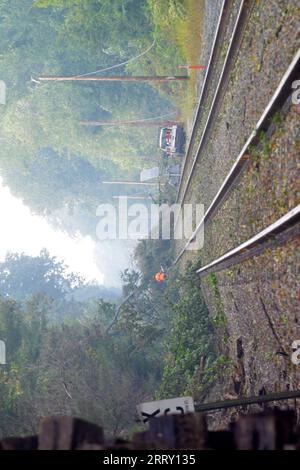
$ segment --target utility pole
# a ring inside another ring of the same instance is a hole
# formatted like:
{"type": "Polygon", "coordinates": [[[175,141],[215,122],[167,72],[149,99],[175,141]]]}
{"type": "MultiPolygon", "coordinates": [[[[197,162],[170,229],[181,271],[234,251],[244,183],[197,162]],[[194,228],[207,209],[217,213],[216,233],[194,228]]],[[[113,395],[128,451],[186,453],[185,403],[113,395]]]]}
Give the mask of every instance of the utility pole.
{"type": "Polygon", "coordinates": [[[144,200],[152,200],[152,197],[150,196],[141,195],[131,196],[124,195],[120,195],[118,196],[113,196],[113,199],[122,199],[144,200]]]}
{"type": "Polygon", "coordinates": [[[157,185],[160,183],[158,182],[145,182],[127,181],[102,181],[102,184],[113,185],[131,185],[146,186],[150,185],[149,186],[157,185]]]}
{"type": "Polygon", "coordinates": [[[109,76],[50,76],[43,76],[38,78],[38,81],[44,81],[42,82],[49,81],[98,81],[107,82],[112,81],[110,82],[119,81],[137,82],[158,81],[164,81],[162,82],[171,81],[184,81],[189,79],[189,76],[109,76]]]}
{"type": "Polygon", "coordinates": [[[207,68],[207,66],[201,65],[181,65],[177,67],[181,69],[194,70],[192,69],[199,70],[203,70],[207,68]]]}
{"type": "Polygon", "coordinates": [[[167,126],[176,125],[180,123],[180,121],[162,121],[148,120],[150,121],[144,120],[137,120],[135,121],[80,121],[80,124],[84,126],[98,127],[105,126],[131,126],[135,127],[144,126],[158,126],[162,127],[167,126]]]}

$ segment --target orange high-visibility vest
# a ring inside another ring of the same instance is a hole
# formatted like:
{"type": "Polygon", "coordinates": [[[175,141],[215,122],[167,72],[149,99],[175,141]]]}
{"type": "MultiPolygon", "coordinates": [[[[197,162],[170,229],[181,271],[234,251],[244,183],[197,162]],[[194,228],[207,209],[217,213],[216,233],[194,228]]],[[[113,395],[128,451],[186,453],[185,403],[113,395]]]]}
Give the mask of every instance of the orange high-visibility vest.
{"type": "Polygon", "coordinates": [[[158,282],[164,282],[166,280],[166,276],[164,272],[158,272],[155,276],[155,280],[158,282]]]}

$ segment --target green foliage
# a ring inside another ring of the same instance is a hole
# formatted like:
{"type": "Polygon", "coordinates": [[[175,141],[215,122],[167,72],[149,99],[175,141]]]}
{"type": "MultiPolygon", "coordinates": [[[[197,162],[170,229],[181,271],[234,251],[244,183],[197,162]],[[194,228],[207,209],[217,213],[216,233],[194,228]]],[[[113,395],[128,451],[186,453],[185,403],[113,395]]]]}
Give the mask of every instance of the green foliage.
{"type": "Polygon", "coordinates": [[[111,301],[117,300],[118,292],[107,289],[101,286],[86,283],[82,277],[69,271],[68,267],[64,263],[49,255],[46,250],[42,250],[39,256],[33,257],[23,254],[16,254],[12,253],[8,254],[4,262],[0,263],[0,297],[24,303],[29,302],[32,298],[36,299],[40,296],[46,307],[48,319],[59,321],[69,318],[82,316],[90,302],[94,299],[102,298],[111,301]]]}
{"type": "Polygon", "coordinates": [[[177,97],[181,97],[186,84],[165,84],[153,87],[143,83],[43,83],[37,84],[36,79],[43,75],[76,75],[110,67],[135,57],[149,47],[156,38],[155,46],[146,54],[122,67],[105,72],[109,74],[173,74],[179,64],[186,63],[178,32],[187,26],[189,0],[91,0],[24,0],[21,10],[18,0],[2,0],[0,7],[0,39],[3,47],[0,59],[0,76],[7,84],[7,105],[1,108],[0,120],[1,130],[0,169],[4,182],[10,186],[14,195],[22,198],[34,212],[46,215],[61,228],[65,219],[70,232],[76,231],[93,236],[95,224],[83,223],[82,213],[92,222],[98,204],[111,199],[115,192],[109,187],[103,188],[99,182],[103,179],[137,178],[140,169],[153,165],[153,157],[158,157],[157,127],[149,126],[136,127],[82,126],[81,121],[98,121],[133,120],[159,116],[174,111],[177,97]],[[74,224],[66,214],[60,217],[65,208],[70,212],[75,208],[74,224]]]}
{"type": "MultiPolygon", "coordinates": [[[[156,40],[154,48],[140,59],[107,73],[122,74],[173,74],[179,64],[185,63],[185,49],[178,32],[186,21],[188,1],[181,0],[23,0],[21,9],[19,0],[2,0],[0,4],[0,37],[2,48],[0,59],[0,77],[7,83],[7,105],[1,109],[0,121],[1,127],[0,165],[1,175],[14,194],[21,197],[34,212],[46,216],[53,224],[73,234],[79,230],[86,235],[95,231],[95,209],[99,203],[109,200],[115,193],[99,184],[104,179],[137,178],[140,168],[152,165],[152,157],[157,155],[157,129],[150,127],[102,127],[82,126],[81,121],[108,121],[126,119],[140,119],[161,115],[174,110],[174,93],[182,95],[183,85],[170,84],[153,87],[145,84],[103,83],[35,83],[40,75],[77,75],[124,62],[145,50],[156,40]]],[[[118,310],[112,301],[103,300],[104,293],[69,272],[65,266],[44,252],[38,257],[10,254],[0,268],[0,338],[7,342],[7,365],[0,369],[0,436],[35,433],[40,417],[53,414],[73,414],[101,424],[113,435],[126,435],[132,426],[136,403],[153,398],[162,377],[162,358],[166,351],[162,383],[159,394],[163,396],[197,392],[211,382],[224,363],[222,357],[215,361],[213,330],[197,279],[191,267],[182,281],[168,273],[167,285],[157,285],[152,278],[161,265],[170,268],[173,248],[168,240],[150,240],[139,244],[135,255],[140,272],[124,272],[124,301],[118,310]],[[204,380],[200,384],[197,378],[199,362],[205,356],[204,380]]]]}
{"type": "Polygon", "coordinates": [[[224,307],[218,285],[217,277],[215,273],[210,273],[207,278],[213,290],[216,306],[217,313],[216,314],[213,318],[213,322],[216,328],[217,327],[222,327],[226,328],[227,324],[227,318],[224,312],[224,307]]]}
{"type": "MultiPolygon", "coordinates": [[[[161,266],[166,267],[170,266],[172,257],[172,246],[170,240],[149,240],[142,240],[137,246],[135,253],[135,258],[142,273],[142,278],[144,283],[146,284],[154,280],[154,275],[158,272],[161,266]]],[[[156,284],[152,282],[154,285],[156,284]]]]}
{"type": "Polygon", "coordinates": [[[175,22],[181,19],[186,17],[186,13],[185,2],[184,0],[148,0],[148,7],[156,27],[156,33],[159,34],[159,31],[164,37],[171,36],[175,41],[175,22]]]}
{"type": "Polygon", "coordinates": [[[217,355],[216,329],[221,327],[223,332],[226,326],[226,319],[221,299],[216,276],[213,274],[209,276],[214,292],[219,296],[218,311],[216,317],[211,317],[206,306],[203,296],[199,277],[196,273],[198,266],[190,264],[183,273],[172,266],[173,252],[171,245],[166,246],[164,240],[144,240],[139,243],[135,253],[135,259],[140,272],[140,284],[143,289],[148,289],[151,293],[151,298],[157,309],[161,314],[160,323],[163,330],[163,352],[162,377],[161,384],[155,396],[160,399],[186,394],[190,394],[201,400],[218,378],[220,373],[228,369],[230,365],[225,355],[217,355]],[[161,285],[155,282],[152,277],[161,265],[167,270],[167,282],[161,285]]]}
{"type": "Polygon", "coordinates": [[[119,307],[101,297],[103,291],[99,287],[87,284],[75,274],[69,272],[64,264],[49,256],[44,250],[38,257],[10,254],[0,266],[0,340],[5,341],[7,352],[7,364],[0,367],[0,437],[11,435],[30,434],[35,433],[41,417],[54,414],[73,414],[103,425],[111,435],[128,435],[134,422],[136,404],[152,397],[161,377],[160,359],[162,352],[161,338],[163,334],[162,313],[152,299],[150,290],[139,286],[140,273],[127,271],[123,274],[124,298],[119,307]]]}
{"type": "Polygon", "coordinates": [[[202,378],[202,385],[201,383],[202,388],[201,392],[203,397],[206,391],[209,391],[210,386],[214,384],[219,377],[223,374],[228,374],[234,370],[232,360],[227,356],[222,354],[216,357],[214,361],[207,363],[202,375],[201,380],[202,378]]]}
{"type": "MultiPolygon", "coordinates": [[[[148,0],[145,10],[148,20],[151,25],[152,35],[156,41],[155,46],[149,53],[138,61],[127,65],[127,70],[134,74],[140,74],[142,70],[147,70],[148,74],[159,75],[163,75],[174,74],[179,65],[184,63],[185,59],[180,47],[176,33],[176,24],[186,18],[186,12],[185,1],[165,0],[148,0]]],[[[166,95],[171,97],[173,102],[179,103],[179,96],[181,96],[182,90],[186,85],[170,83],[161,83],[154,85],[160,92],[163,96],[166,95]]]]}
{"type": "MultiPolygon", "coordinates": [[[[44,83],[38,84],[34,81],[41,75],[75,75],[115,65],[136,56],[147,48],[153,41],[152,30],[153,26],[146,7],[147,1],[135,0],[52,1],[39,1],[25,0],[20,10],[19,0],[5,1],[0,4],[0,39],[3,47],[0,59],[0,76],[7,86],[7,105],[1,108],[0,122],[1,129],[0,168],[5,182],[11,186],[13,193],[24,198],[35,212],[46,213],[61,209],[71,201],[76,204],[80,196],[81,209],[95,215],[95,206],[110,198],[113,191],[99,187],[102,177],[114,179],[123,178],[136,178],[141,168],[152,165],[151,160],[157,153],[157,129],[153,127],[104,127],[82,126],[81,121],[113,121],[125,119],[141,119],[162,115],[174,110],[174,106],[151,86],[143,83],[44,83]],[[52,155],[46,159],[43,152],[52,148],[52,155]],[[76,195],[74,191],[75,181],[79,183],[76,195]],[[66,185],[65,174],[70,174],[70,179],[66,185]],[[79,170],[83,181],[78,180],[79,170]]],[[[121,67],[108,73],[125,74],[131,71],[121,67]]],[[[141,72],[146,75],[149,71],[145,62],[141,61],[141,72]]]]}
{"type": "Polygon", "coordinates": [[[32,257],[22,254],[8,254],[4,263],[0,263],[0,295],[12,298],[19,301],[24,300],[38,293],[42,293],[46,295],[51,299],[57,299],[63,297],[73,289],[82,285],[83,281],[80,277],[72,273],[68,273],[66,266],[55,258],[50,256],[46,250],[43,250],[38,257],[32,257]]]}
{"type": "Polygon", "coordinates": [[[159,398],[177,396],[181,394],[190,394],[199,395],[212,381],[211,373],[207,372],[200,380],[199,369],[201,362],[205,362],[212,371],[212,366],[215,362],[214,331],[212,323],[201,291],[199,279],[194,266],[190,265],[184,274],[176,280],[172,279],[168,282],[176,282],[180,292],[180,298],[170,306],[172,311],[172,317],[170,320],[170,328],[166,335],[165,340],[166,354],[164,363],[163,378],[158,394],[159,398]]]}
{"type": "Polygon", "coordinates": [[[6,342],[7,352],[7,366],[0,366],[0,436],[27,434],[36,432],[41,417],[53,414],[71,414],[79,416],[104,426],[109,434],[126,436],[134,422],[135,408],[137,401],[146,399],[156,386],[158,357],[150,356],[148,351],[153,348],[149,341],[149,327],[141,318],[133,319],[133,310],[130,306],[121,314],[125,316],[112,332],[108,333],[107,328],[115,313],[115,306],[103,301],[90,305],[87,314],[79,320],[72,319],[60,324],[48,321],[49,311],[49,302],[45,296],[37,295],[21,305],[11,300],[0,299],[0,338],[6,342]]]}

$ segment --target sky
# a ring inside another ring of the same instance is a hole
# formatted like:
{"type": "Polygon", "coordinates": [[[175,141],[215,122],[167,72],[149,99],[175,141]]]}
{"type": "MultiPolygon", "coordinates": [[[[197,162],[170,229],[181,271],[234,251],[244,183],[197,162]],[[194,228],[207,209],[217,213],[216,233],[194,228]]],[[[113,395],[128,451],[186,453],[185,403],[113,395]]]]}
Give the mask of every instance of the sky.
{"type": "Polygon", "coordinates": [[[29,208],[25,206],[21,200],[13,196],[8,187],[3,186],[3,182],[0,176],[0,262],[4,260],[7,252],[24,253],[33,256],[37,256],[43,248],[46,248],[52,256],[56,256],[60,260],[64,260],[70,271],[76,272],[84,276],[87,281],[91,281],[95,280],[102,285],[104,277],[97,264],[99,257],[96,253],[97,243],[89,236],[72,238],[63,232],[54,230],[43,217],[32,215],[29,208]]]}

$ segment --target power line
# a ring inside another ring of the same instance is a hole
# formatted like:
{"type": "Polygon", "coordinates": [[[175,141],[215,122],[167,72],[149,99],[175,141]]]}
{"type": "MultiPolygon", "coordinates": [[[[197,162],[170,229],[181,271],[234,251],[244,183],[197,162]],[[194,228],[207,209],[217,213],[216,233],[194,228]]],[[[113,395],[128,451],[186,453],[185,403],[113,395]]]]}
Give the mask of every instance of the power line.
{"type": "Polygon", "coordinates": [[[47,76],[39,77],[38,81],[72,81],[94,81],[109,82],[109,81],[113,82],[120,81],[137,82],[158,81],[156,82],[165,81],[184,81],[190,78],[187,76],[127,76],[100,76],[95,76],[83,77],[77,76],[47,76]]]}
{"type": "Polygon", "coordinates": [[[156,42],[156,40],[154,40],[150,47],[146,50],[142,52],[142,53],[126,61],[119,64],[114,65],[106,68],[83,74],[79,75],[75,75],[74,77],[83,77],[96,74],[97,73],[102,73],[106,71],[114,69],[125,65],[139,59],[141,57],[149,52],[154,46],[156,42]]]}
{"type": "Polygon", "coordinates": [[[118,121],[81,121],[80,124],[87,126],[129,126],[148,125],[163,126],[179,124],[180,121],[176,120],[171,120],[165,121],[164,119],[178,114],[177,110],[173,112],[159,116],[152,117],[126,121],[122,120],[118,121]]]}

